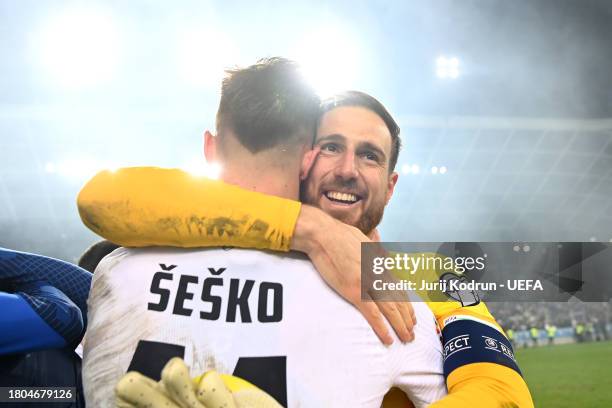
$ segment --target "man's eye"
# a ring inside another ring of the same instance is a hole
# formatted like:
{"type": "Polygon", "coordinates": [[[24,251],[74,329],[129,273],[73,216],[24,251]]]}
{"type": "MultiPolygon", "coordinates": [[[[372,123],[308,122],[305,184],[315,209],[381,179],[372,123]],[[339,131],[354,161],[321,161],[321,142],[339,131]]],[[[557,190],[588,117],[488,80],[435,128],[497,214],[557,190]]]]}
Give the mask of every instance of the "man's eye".
{"type": "Polygon", "coordinates": [[[337,145],[332,143],[327,143],[329,144],[324,144],[321,148],[322,151],[332,152],[337,152],[339,149],[337,145]]]}
{"type": "Polygon", "coordinates": [[[367,160],[375,161],[378,162],[378,156],[376,154],[372,153],[364,153],[363,157],[364,156],[367,160]]]}

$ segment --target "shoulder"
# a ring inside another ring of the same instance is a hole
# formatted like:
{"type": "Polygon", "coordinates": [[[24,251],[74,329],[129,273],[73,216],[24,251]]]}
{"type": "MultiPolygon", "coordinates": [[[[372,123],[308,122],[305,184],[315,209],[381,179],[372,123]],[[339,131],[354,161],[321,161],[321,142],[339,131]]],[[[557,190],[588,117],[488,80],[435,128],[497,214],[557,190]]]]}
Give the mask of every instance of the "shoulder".
{"type": "Polygon", "coordinates": [[[241,268],[249,267],[255,269],[266,268],[289,270],[305,270],[314,271],[313,265],[304,254],[296,252],[281,253],[261,250],[236,248],[204,248],[192,249],[167,247],[128,248],[120,247],[104,258],[100,263],[94,275],[94,281],[97,275],[105,274],[110,272],[119,273],[141,267],[168,268],[173,265],[189,268],[197,268],[203,266],[219,266],[241,268]]]}

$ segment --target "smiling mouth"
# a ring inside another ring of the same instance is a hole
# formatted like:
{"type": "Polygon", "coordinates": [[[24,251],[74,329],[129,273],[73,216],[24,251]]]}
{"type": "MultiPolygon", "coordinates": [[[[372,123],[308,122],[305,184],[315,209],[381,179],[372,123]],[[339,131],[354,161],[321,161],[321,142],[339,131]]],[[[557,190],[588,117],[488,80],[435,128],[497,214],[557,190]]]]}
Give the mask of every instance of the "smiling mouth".
{"type": "Polygon", "coordinates": [[[359,196],[351,193],[346,193],[335,191],[328,191],[323,194],[327,199],[333,202],[337,203],[350,205],[355,203],[363,199],[359,196]]]}

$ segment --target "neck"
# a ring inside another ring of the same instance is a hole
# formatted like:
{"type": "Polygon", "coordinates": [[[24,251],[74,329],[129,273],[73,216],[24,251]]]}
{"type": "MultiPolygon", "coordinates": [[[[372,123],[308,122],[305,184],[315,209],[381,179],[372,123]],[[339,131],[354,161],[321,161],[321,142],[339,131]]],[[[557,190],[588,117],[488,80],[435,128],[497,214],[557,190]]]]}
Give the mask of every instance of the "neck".
{"type": "Polygon", "coordinates": [[[224,163],[221,178],[225,182],[238,186],[245,189],[279,197],[295,200],[299,200],[299,176],[300,166],[298,162],[293,165],[273,166],[261,163],[244,161],[240,163],[224,163]]]}

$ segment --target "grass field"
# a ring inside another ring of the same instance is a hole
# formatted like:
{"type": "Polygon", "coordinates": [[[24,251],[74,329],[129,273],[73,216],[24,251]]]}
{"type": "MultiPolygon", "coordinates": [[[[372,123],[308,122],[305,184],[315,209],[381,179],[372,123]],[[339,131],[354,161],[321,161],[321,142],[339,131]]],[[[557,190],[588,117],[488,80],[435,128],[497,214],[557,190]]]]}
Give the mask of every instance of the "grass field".
{"type": "Polygon", "coordinates": [[[517,350],[516,356],[522,371],[532,393],[536,407],[552,407],[556,408],[573,407],[598,407],[607,408],[612,407],[612,342],[606,342],[560,345],[517,350]]]}

